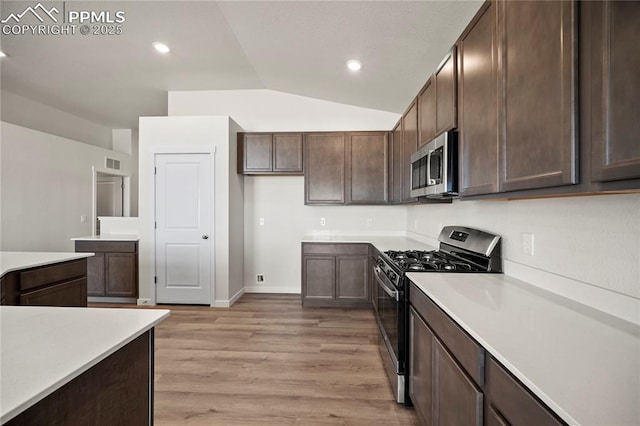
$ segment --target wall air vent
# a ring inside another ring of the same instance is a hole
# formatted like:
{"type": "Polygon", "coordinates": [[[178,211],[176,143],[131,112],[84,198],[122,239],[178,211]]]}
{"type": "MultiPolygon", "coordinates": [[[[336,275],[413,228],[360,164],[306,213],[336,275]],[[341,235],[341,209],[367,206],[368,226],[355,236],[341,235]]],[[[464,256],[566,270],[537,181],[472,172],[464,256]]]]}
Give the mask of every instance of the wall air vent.
{"type": "Polygon", "coordinates": [[[113,159],[111,158],[105,157],[105,166],[107,169],[120,170],[120,160],[113,159]]]}

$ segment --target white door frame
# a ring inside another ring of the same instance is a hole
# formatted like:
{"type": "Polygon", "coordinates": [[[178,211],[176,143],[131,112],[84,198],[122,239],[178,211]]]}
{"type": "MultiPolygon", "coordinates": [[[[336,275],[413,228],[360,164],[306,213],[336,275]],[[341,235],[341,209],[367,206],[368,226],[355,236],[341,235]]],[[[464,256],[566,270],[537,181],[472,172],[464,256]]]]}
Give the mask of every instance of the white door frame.
{"type": "MultiPolygon", "coordinates": [[[[211,259],[211,280],[209,306],[215,307],[216,263],[216,244],[215,209],[216,205],[215,192],[215,146],[211,149],[201,146],[177,146],[156,147],[151,155],[153,167],[155,167],[156,161],[156,157],[159,155],[201,154],[205,154],[209,155],[210,161],[210,171],[213,182],[211,186],[211,215],[210,219],[211,259]]],[[[153,235],[153,257],[152,261],[153,267],[153,275],[157,276],[156,251],[156,240],[155,223],[157,215],[156,210],[156,179],[154,174],[152,195],[153,219],[150,224],[151,235],[153,235]]],[[[157,300],[157,288],[154,284],[152,293],[153,297],[153,303],[155,304],[157,300]]]]}
{"type": "Polygon", "coordinates": [[[130,217],[131,194],[130,196],[131,179],[130,174],[111,169],[92,167],[92,235],[96,235],[97,207],[97,185],[98,173],[119,177],[122,177],[124,186],[123,193],[123,217],[130,217]]]}

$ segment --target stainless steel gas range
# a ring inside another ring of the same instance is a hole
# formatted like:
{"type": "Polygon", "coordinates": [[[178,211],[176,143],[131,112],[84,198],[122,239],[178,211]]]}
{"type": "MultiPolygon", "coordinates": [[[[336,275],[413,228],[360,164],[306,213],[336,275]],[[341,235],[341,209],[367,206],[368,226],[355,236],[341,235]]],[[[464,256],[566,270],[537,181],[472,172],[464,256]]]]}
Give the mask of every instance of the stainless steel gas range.
{"type": "Polygon", "coordinates": [[[380,352],[385,364],[385,368],[398,403],[410,404],[405,377],[408,370],[409,341],[408,337],[409,287],[405,273],[412,272],[451,273],[502,273],[501,240],[499,236],[475,229],[456,226],[447,226],[442,229],[438,239],[440,243],[438,250],[428,251],[413,250],[409,251],[386,251],[377,258],[374,273],[377,285],[376,316],[381,337],[380,342],[380,352]]]}

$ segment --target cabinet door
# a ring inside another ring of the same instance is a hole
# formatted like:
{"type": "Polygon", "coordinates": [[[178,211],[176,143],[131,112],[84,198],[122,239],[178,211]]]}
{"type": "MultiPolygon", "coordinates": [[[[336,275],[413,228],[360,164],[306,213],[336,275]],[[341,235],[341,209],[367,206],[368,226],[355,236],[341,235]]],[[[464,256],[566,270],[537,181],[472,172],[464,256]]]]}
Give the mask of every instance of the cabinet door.
{"type": "Polygon", "coordinates": [[[94,256],[87,258],[87,290],[88,296],[106,296],[105,277],[105,254],[103,253],[96,252],[94,256]]]}
{"type": "Polygon", "coordinates": [[[498,136],[497,113],[497,88],[496,83],[497,63],[495,59],[496,46],[495,27],[495,2],[486,2],[476,17],[461,36],[458,47],[459,63],[459,122],[460,178],[459,191],[461,196],[494,193],[498,192],[498,136]]]}
{"type": "Polygon", "coordinates": [[[273,173],[302,173],[303,169],[303,158],[302,154],[303,150],[301,133],[277,133],[273,135],[273,173]]]}
{"type": "Polygon", "coordinates": [[[136,297],[137,293],[136,278],[137,274],[136,259],[137,254],[129,253],[105,253],[105,264],[106,272],[105,276],[106,284],[106,295],[114,297],[136,297]]]}
{"type": "Polygon", "coordinates": [[[336,299],[340,301],[369,301],[368,276],[368,256],[338,256],[336,259],[337,277],[336,282],[336,299]]]}
{"type": "Polygon", "coordinates": [[[500,67],[499,89],[500,109],[500,155],[501,165],[500,182],[502,191],[551,187],[577,183],[575,121],[576,105],[576,4],[572,1],[540,1],[532,2],[502,1],[497,3],[499,10],[498,18],[501,43],[499,47],[500,67]]]}
{"type": "Polygon", "coordinates": [[[427,143],[436,136],[437,120],[436,92],[435,77],[431,76],[418,96],[419,129],[418,140],[418,147],[419,147],[427,143]]]}
{"type": "Polygon", "coordinates": [[[434,395],[434,406],[435,418],[434,425],[483,425],[483,394],[474,383],[458,365],[454,359],[436,338],[434,340],[434,369],[436,373],[436,389],[434,395]]]}
{"type": "Polygon", "coordinates": [[[349,133],[346,146],[347,181],[346,193],[347,203],[356,204],[386,204],[389,198],[388,183],[389,144],[386,132],[361,132],[356,133],[349,133]]]}
{"type": "Polygon", "coordinates": [[[455,47],[445,59],[438,70],[435,75],[436,97],[436,134],[455,128],[457,125],[457,63],[456,52],[455,47]]]}
{"type": "Polygon", "coordinates": [[[87,281],[85,277],[42,288],[37,290],[24,293],[19,296],[19,304],[25,306],[51,306],[74,307],[87,307],[87,281]]]}
{"type": "Polygon", "coordinates": [[[305,301],[321,300],[330,301],[335,299],[336,276],[335,269],[335,257],[331,256],[321,257],[323,256],[303,257],[302,274],[303,272],[303,285],[302,289],[303,305],[305,301]]]}
{"type": "Polygon", "coordinates": [[[591,79],[586,87],[592,91],[591,96],[592,181],[610,181],[634,178],[640,178],[640,122],[639,118],[640,104],[640,50],[637,45],[640,38],[640,1],[607,1],[605,2],[589,2],[591,31],[587,36],[591,37],[591,79]]]}
{"type": "Polygon", "coordinates": [[[269,133],[265,134],[243,134],[243,164],[242,171],[251,173],[262,172],[271,172],[273,167],[272,154],[272,134],[269,133]]]}
{"type": "Polygon", "coordinates": [[[565,423],[557,419],[555,415],[533,396],[526,388],[521,385],[492,358],[487,362],[487,378],[486,387],[489,404],[494,411],[499,414],[501,419],[508,424],[516,426],[520,425],[525,426],[558,426],[565,423]]]}
{"type": "Polygon", "coordinates": [[[412,307],[410,310],[409,325],[410,341],[409,360],[409,395],[417,413],[420,419],[422,424],[433,424],[433,351],[434,337],[431,331],[412,307]]]}
{"type": "Polygon", "coordinates": [[[411,197],[410,193],[411,189],[411,155],[418,149],[418,125],[417,104],[415,100],[402,118],[403,148],[403,156],[402,163],[403,167],[402,174],[402,203],[408,203],[414,202],[417,200],[411,197]]]}
{"type": "Polygon", "coordinates": [[[403,153],[403,142],[402,121],[399,121],[397,125],[394,128],[391,134],[392,138],[391,171],[391,204],[400,204],[402,201],[403,175],[403,164],[404,160],[403,153]]]}
{"type": "Polygon", "coordinates": [[[345,204],[345,135],[341,133],[307,133],[304,139],[305,198],[305,204],[345,204]]]}

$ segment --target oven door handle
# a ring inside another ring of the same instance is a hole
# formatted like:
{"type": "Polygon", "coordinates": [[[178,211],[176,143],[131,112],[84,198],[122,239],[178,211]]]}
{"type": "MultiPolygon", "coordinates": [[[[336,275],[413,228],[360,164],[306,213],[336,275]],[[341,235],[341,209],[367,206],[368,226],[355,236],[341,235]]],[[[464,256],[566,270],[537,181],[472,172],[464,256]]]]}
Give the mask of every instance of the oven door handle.
{"type": "Polygon", "coordinates": [[[399,295],[399,291],[395,290],[393,290],[387,286],[385,282],[382,280],[380,276],[378,275],[382,273],[381,269],[377,267],[375,269],[375,275],[376,279],[385,292],[386,293],[392,298],[397,301],[400,301],[399,295]]]}

